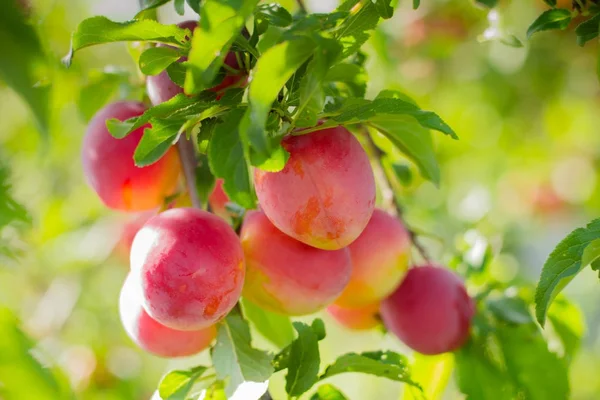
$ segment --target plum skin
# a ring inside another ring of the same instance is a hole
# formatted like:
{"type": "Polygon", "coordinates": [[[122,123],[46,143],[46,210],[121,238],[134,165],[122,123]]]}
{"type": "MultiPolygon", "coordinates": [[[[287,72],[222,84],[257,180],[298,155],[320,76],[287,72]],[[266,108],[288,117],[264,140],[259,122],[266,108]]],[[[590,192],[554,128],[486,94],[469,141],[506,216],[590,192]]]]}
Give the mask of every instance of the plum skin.
{"type": "Polygon", "coordinates": [[[96,113],[89,123],[83,142],[81,157],[84,174],[88,183],[95,191],[106,206],[113,209],[128,211],[144,211],[159,207],[163,203],[164,199],[175,192],[181,168],[176,150],[172,146],[157,162],[145,167],[138,167],[134,164],[133,157],[134,152],[142,137],[144,130],[151,125],[145,125],[135,130],[122,139],[117,139],[111,136],[106,126],[106,120],[115,118],[121,121],[134,117],[140,116],[146,109],[142,103],[126,101],[119,101],[107,105],[96,113]]]}
{"type": "Polygon", "coordinates": [[[165,326],[180,330],[198,330],[218,322],[233,308],[240,296],[244,282],[245,266],[242,248],[238,237],[231,227],[222,219],[210,213],[195,208],[179,208],[166,211],[150,219],[138,233],[133,242],[130,260],[132,272],[141,283],[143,291],[143,305],[150,316],[165,326]]]}
{"type": "Polygon", "coordinates": [[[332,303],[341,293],[349,280],[351,272],[350,256],[347,249],[327,251],[311,247],[284,234],[271,224],[262,211],[249,211],[246,216],[240,235],[245,256],[247,269],[243,295],[256,304],[271,311],[286,315],[304,315],[314,313],[332,303]]]}
{"type": "Polygon", "coordinates": [[[411,244],[409,233],[400,220],[380,209],[375,209],[369,222],[359,237],[348,246],[353,266],[351,280],[341,296],[336,300],[336,304],[342,307],[364,307],[381,301],[393,292],[398,286],[406,274],[408,268],[411,244]]]}
{"type": "Polygon", "coordinates": [[[227,220],[231,217],[230,216],[226,208],[226,205],[230,200],[223,188],[224,179],[218,178],[212,191],[208,198],[208,202],[211,207],[213,213],[227,220]]]}
{"type": "Polygon", "coordinates": [[[130,274],[126,279],[121,291],[119,303],[119,310],[122,323],[128,335],[136,345],[145,351],[160,357],[170,358],[190,356],[198,353],[209,347],[211,343],[216,337],[216,327],[212,325],[199,331],[180,331],[169,328],[152,319],[143,308],[141,298],[141,288],[130,274]]]}
{"type": "Polygon", "coordinates": [[[356,138],[343,127],[335,127],[297,136],[287,136],[282,142],[282,146],[291,154],[283,170],[276,172],[269,172],[256,169],[254,177],[256,193],[262,209],[273,224],[284,233],[311,246],[327,250],[336,250],[345,247],[354,241],[362,232],[371,218],[375,203],[375,181],[368,156],[356,138]]]}
{"type": "Polygon", "coordinates": [[[475,312],[475,306],[473,301],[469,296],[460,278],[448,269],[432,265],[426,265],[410,269],[402,283],[394,293],[382,302],[380,310],[385,326],[409,347],[423,354],[432,355],[453,351],[461,347],[469,338],[471,322],[475,312]]]}
{"type": "Polygon", "coordinates": [[[381,322],[378,315],[379,313],[379,306],[378,302],[373,304],[357,308],[349,308],[341,307],[336,304],[332,304],[327,308],[327,312],[341,325],[352,330],[368,330],[377,327],[381,322]]]}

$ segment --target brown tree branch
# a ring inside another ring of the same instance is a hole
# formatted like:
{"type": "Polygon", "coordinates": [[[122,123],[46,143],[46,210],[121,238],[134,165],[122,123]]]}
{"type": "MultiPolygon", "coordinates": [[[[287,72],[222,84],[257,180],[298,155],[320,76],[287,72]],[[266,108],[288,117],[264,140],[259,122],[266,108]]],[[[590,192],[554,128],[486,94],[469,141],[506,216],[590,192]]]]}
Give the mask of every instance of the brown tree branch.
{"type": "Polygon", "coordinates": [[[366,127],[362,128],[367,144],[368,150],[373,154],[375,161],[373,168],[374,168],[374,174],[380,185],[385,206],[395,215],[402,220],[409,234],[412,244],[424,260],[428,262],[432,259],[431,258],[428,252],[419,241],[416,232],[409,227],[403,217],[403,209],[399,201],[392,188],[389,177],[383,164],[382,160],[385,154],[374,142],[369,131],[366,127]]]}

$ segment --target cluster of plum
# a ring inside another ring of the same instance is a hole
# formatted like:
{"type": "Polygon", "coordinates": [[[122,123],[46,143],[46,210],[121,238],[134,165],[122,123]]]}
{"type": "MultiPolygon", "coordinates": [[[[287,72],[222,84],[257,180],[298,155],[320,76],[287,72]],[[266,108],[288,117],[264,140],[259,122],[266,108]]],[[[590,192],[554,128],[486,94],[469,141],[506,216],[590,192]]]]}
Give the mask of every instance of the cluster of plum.
{"type": "MultiPolygon", "coordinates": [[[[345,326],[356,329],[370,329],[381,321],[407,345],[421,353],[432,354],[454,350],[467,339],[474,306],[459,278],[446,269],[432,265],[409,269],[410,235],[398,219],[375,207],[375,181],[368,156],[357,139],[344,127],[334,127],[302,135],[286,137],[282,143],[291,156],[281,172],[254,171],[254,181],[260,208],[246,212],[239,237],[228,222],[224,206],[228,200],[219,181],[209,200],[217,215],[195,208],[174,206],[149,218],[135,234],[130,251],[131,269],[121,292],[120,311],[122,322],[129,336],[143,349],[159,356],[176,357],[194,354],[208,347],[216,335],[215,325],[231,311],[241,296],[269,311],[292,316],[311,314],[326,308],[333,317],[345,326]]],[[[110,104],[99,111],[90,123],[83,144],[82,158],[86,179],[107,207],[127,211],[147,211],[161,207],[165,199],[177,192],[181,166],[176,150],[172,148],[154,164],[140,169],[133,164],[133,153],[148,125],[139,128],[123,139],[114,139],[105,126],[109,118],[124,120],[144,113],[144,104],[123,101],[110,104]]],[[[149,97],[155,105],[183,91],[164,73],[147,79],[149,97]]],[[[247,80],[242,74],[227,76],[214,90],[218,92],[247,80]]],[[[225,58],[231,68],[238,68],[235,56],[225,58]]],[[[183,27],[193,29],[195,22],[186,22],[183,27]]]]}

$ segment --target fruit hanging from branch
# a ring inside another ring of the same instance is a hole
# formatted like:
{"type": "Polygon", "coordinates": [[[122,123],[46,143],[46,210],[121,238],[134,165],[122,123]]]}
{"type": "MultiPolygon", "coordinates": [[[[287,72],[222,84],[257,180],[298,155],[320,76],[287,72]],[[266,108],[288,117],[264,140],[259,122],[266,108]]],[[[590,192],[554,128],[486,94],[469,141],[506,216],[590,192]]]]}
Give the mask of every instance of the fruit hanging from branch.
{"type": "Polygon", "coordinates": [[[271,311],[287,315],[304,315],[317,312],[333,302],[342,292],[349,281],[352,267],[348,249],[324,250],[312,247],[300,242],[278,230],[261,211],[251,211],[246,215],[240,236],[245,256],[247,267],[246,280],[243,293],[245,297],[262,307],[271,311]]]}
{"type": "Polygon", "coordinates": [[[475,306],[459,277],[452,272],[442,267],[431,265],[426,265],[410,269],[404,280],[394,293],[381,303],[381,315],[386,327],[404,343],[411,348],[423,354],[437,354],[453,351],[462,346],[469,337],[471,321],[475,313],[475,306]]]}
{"type": "Polygon", "coordinates": [[[196,330],[205,328],[223,319],[235,305],[239,299],[244,281],[245,267],[243,254],[239,239],[231,227],[223,219],[204,211],[191,208],[181,208],[166,211],[150,219],[136,235],[131,250],[131,270],[136,280],[141,284],[143,305],[150,316],[167,327],[180,330],[196,330]]]}
{"type": "Polygon", "coordinates": [[[212,325],[200,330],[182,331],[169,328],[152,319],[144,309],[142,305],[142,294],[138,283],[129,275],[126,279],[121,291],[119,305],[121,321],[127,333],[136,344],[142,349],[157,356],[169,358],[189,356],[196,354],[208,348],[216,336],[216,327],[212,325]]]}
{"type": "Polygon", "coordinates": [[[256,169],[254,174],[256,191],[262,210],[272,223],[285,234],[311,246],[327,250],[334,250],[344,248],[358,238],[371,218],[375,204],[375,182],[368,156],[356,138],[345,127],[335,127],[314,132],[304,135],[286,137],[281,143],[290,156],[283,170],[278,172],[269,172],[256,169]]]}
{"type": "Polygon", "coordinates": [[[150,126],[146,124],[135,130],[123,139],[115,139],[109,132],[106,125],[108,120],[113,119],[120,121],[139,116],[145,111],[144,105],[136,102],[121,101],[110,104],[99,110],[89,123],[83,142],[81,155],[84,174],[89,184],[95,191],[106,206],[113,209],[128,211],[144,211],[160,207],[163,203],[165,198],[175,193],[180,173],[180,163],[175,149],[171,148],[154,164],[144,167],[139,167],[135,165],[133,158],[135,150],[139,144],[145,129],[150,126]]]}

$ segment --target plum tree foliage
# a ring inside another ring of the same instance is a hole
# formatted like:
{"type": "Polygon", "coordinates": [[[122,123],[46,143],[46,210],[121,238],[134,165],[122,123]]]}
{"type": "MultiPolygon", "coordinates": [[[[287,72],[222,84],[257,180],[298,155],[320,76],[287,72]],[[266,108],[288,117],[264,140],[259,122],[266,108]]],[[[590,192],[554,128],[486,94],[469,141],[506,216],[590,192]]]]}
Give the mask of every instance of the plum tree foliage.
{"type": "MultiPolygon", "coordinates": [[[[404,383],[418,399],[426,397],[427,381],[412,373],[424,361],[384,349],[343,354],[328,366],[322,366],[318,343],[326,339],[325,323],[317,318],[310,324],[289,318],[325,310],[348,330],[386,329],[410,350],[429,355],[454,352],[457,387],[470,399],[563,398],[569,397],[568,362],[578,347],[579,335],[560,319],[569,302],[559,296],[560,308],[548,308],[561,289],[587,264],[598,270],[600,234],[597,220],[569,235],[549,257],[534,295],[531,285],[509,288],[487,275],[489,256],[475,262],[461,254],[450,263],[454,270],[432,263],[415,233],[402,221],[398,198],[376,204],[378,190],[389,190],[398,170],[386,162],[386,152],[373,139],[382,135],[417,167],[424,179],[441,183],[431,133],[459,138],[437,113],[422,108],[401,91],[385,90],[367,99],[366,55],[360,50],[381,21],[394,16],[394,0],[346,0],[330,13],[308,13],[301,0],[295,10],[254,0],[185,0],[200,17],[173,26],[157,20],[156,7],[169,5],[170,0],[143,0],[141,11],[130,20],[120,23],[98,15],[80,22],[64,64],[77,63],[77,54],[88,47],[115,42],[136,43],[134,58],[145,81],[145,92],[131,90],[114,103],[110,93],[82,103],[82,113],[89,121],[82,148],[82,166],[89,185],[107,207],[123,211],[148,211],[132,227],[121,247],[130,254],[131,271],[121,293],[120,310],[124,328],[139,348],[162,357],[188,356],[210,347],[211,365],[171,371],[159,383],[157,395],[163,399],[224,398],[233,396],[250,383],[263,383],[261,397],[272,374],[285,370],[285,390],[290,398],[345,399],[343,392],[321,381],[342,373],[363,373],[404,383]],[[564,351],[555,353],[529,309],[535,301],[537,320],[543,327],[547,314],[564,351]],[[256,332],[275,345],[275,353],[253,346],[256,332]]],[[[0,75],[28,102],[43,132],[48,123],[43,94],[32,65],[44,64],[40,42],[14,1],[0,19],[0,34],[20,32],[10,46],[20,46],[17,70],[1,60],[0,75]]],[[[600,10],[594,1],[573,1],[573,9],[557,8],[556,1],[545,0],[550,7],[531,24],[526,36],[549,29],[565,29],[579,13],[585,17],[575,31],[579,45],[598,36],[600,10]]],[[[26,212],[0,187],[0,207],[14,220],[27,221],[26,212]]],[[[500,31],[494,39],[516,46],[521,44],[517,38],[500,31]]],[[[114,73],[108,82],[113,89],[128,79],[114,73]]],[[[183,15],[184,0],[173,0],[174,10],[183,15]]],[[[497,2],[479,0],[481,6],[493,8],[497,2]]]]}

